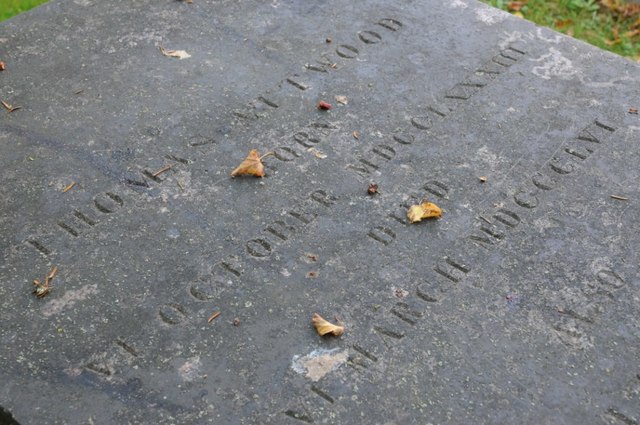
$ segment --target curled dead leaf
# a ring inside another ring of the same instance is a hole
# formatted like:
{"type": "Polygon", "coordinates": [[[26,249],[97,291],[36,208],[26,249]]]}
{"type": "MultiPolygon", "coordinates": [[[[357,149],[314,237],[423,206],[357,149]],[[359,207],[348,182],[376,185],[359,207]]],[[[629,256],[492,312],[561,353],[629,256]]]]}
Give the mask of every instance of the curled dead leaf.
{"type": "Polygon", "coordinates": [[[423,201],[421,204],[412,206],[408,209],[407,216],[411,223],[419,222],[424,219],[431,218],[440,218],[442,215],[442,210],[438,206],[434,204],[429,202],[423,201]]]}
{"type": "Polygon", "coordinates": [[[179,59],[183,59],[191,57],[190,53],[189,55],[185,50],[168,50],[163,47],[164,46],[159,46],[159,49],[161,53],[165,56],[178,58],[179,59]]]}
{"type": "Polygon", "coordinates": [[[331,323],[323,318],[318,314],[314,313],[312,317],[312,323],[316,330],[319,335],[322,336],[329,334],[336,336],[341,336],[344,332],[344,326],[340,324],[336,325],[331,323]]]}
{"type": "Polygon", "coordinates": [[[355,139],[359,139],[360,135],[361,134],[357,131],[353,131],[352,134],[352,135],[355,139]]]}
{"type": "Polygon", "coordinates": [[[4,62],[2,61],[0,61],[0,71],[6,70],[5,69],[6,67],[4,62]]]}
{"type": "Polygon", "coordinates": [[[232,171],[231,176],[234,177],[240,175],[247,175],[259,177],[263,177],[265,175],[264,171],[264,167],[261,161],[265,157],[274,153],[270,152],[260,157],[257,150],[253,149],[237,168],[232,171]]]}
{"type": "Polygon", "coordinates": [[[49,273],[45,277],[45,282],[43,283],[38,279],[34,279],[33,283],[34,287],[33,293],[38,297],[36,298],[42,298],[49,294],[51,290],[51,286],[50,284],[53,279],[56,275],[58,270],[57,266],[53,266],[49,273]]]}

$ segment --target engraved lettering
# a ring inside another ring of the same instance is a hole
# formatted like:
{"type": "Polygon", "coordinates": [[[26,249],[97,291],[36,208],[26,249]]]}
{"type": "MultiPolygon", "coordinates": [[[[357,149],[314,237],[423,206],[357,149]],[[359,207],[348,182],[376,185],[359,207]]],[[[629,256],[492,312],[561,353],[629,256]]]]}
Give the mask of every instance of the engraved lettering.
{"type": "Polygon", "coordinates": [[[289,211],[288,214],[302,222],[304,224],[308,224],[315,220],[317,216],[315,213],[303,210],[299,208],[296,208],[296,209],[289,211]]]}
{"type": "Polygon", "coordinates": [[[377,22],[377,25],[379,25],[389,30],[394,31],[394,32],[402,28],[402,24],[401,22],[394,19],[389,18],[385,18],[377,22]]]}
{"type": "Polygon", "coordinates": [[[232,274],[238,277],[240,277],[242,273],[242,267],[239,258],[236,256],[230,256],[223,260],[219,263],[220,267],[232,274]]]}
{"type": "Polygon", "coordinates": [[[284,414],[294,419],[304,422],[309,423],[313,423],[313,420],[311,416],[306,412],[302,412],[291,409],[289,409],[284,412],[284,414]]]}
{"type": "Polygon", "coordinates": [[[353,170],[357,173],[362,176],[368,176],[372,172],[379,169],[379,166],[367,160],[360,158],[359,161],[359,165],[350,164],[346,167],[353,170]]]}
{"type": "Polygon", "coordinates": [[[377,226],[368,233],[368,236],[376,241],[381,243],[384,245],[388,245],[396,238],[396,234],[390,229],[386,227],[381,226],[377,226]]]}
{"type": "MultiPolygon", "coordinates": [[[[193,161],[188,159],[175,156],[175,155],[174,155],[169,154],[165,155],[165,158],[170,160],[173,161],[181,163],[185,165],[190,165],[193,161]]],[[[213,142],[213,141],[208,141],[208,143],[214,143],[213,142]]],[[[194,146],[200,146],[198,145],[191,145],[194,146]]],[[[203,143],[203,144],[207,144],[207,143],[203,143]]]]}
{"type": "Polygon", "coordinates": [[[89,217],[80,211],[76,209],[75,211],[74,209],[74,216],[80,220],[88,225],[93,226],[97,225],[97,221],[89,217]]]}
{"type": "Polygon", "coordinates": [[[450,198],[448,194],[449,190],[448,186],[441,182],[434,180],[426,183],[423,187],[424,190],[433,195],[437,197],[446,200],[450,198]]]}
{"type": "Polygon", "coordinates": [[[336,49],[336,54],[342,58],[353,59],[357,57],[359,53],[359,50],[353,46],[347,45],[341,44],[343,45],[339,45],[336,49]]]}
{"type": "Polygon", "coordinates": [[[61,221],[57,223],[59,227],[60,227],[66,231],[70,234],[75,237],[79,236],[79,232],[75,229],[70,226],[64,222],[61,221]]]}
{"type": "Polygon", "coordinates": [[[322,190],[316,190],[310,194],[310,198],[315,201],[327,207],[329,207],[335,204],[337,200],[335,196],[328,194],[322,190]]]}
{"type": "Polygon", "coordinates": [[[281,220],[277,220],[266,228],[266,231],[271,233],[277,237],[284,241],[288,240],[296,231],[295,227],[288,224],[281,220]]]}
{"type": "Polygon", "coordinates": [[[432,295],[432,289],[428,288],[426,283],[423,283],[419,284],[416,290],[416,295],[421,299],[427,302],[433,303],[434,302],[438,302],[438,299],[432,295]]]}
{"type": "Polygon", "coordinates": [[[555,182],[550,176],[538,173],[531,178],[534,185],[538,188],[544,190],[550,190],[554,188],[556,182],[555,182]]]}
{"type": "Polygon", "coordinates": [[[106,214],[110,214],[115,212],[119,208],[123,206],[124,202],[119,196],[109,192],[104,193],[106,196],[99,195],[94,198],[94,205],[98,211],[106,214]]]}
{"type": "Polygon", "coordinates": [[[287,77],[286,82],[300,90],[304,91],[307,90],[308,87],[309,86],[296,80],[292,78],[288,78],[287,77]]]}
{"type": "Polygon", "coordinates": [[[171,325],[175,325],[181,323],[185,319],[187,314],[185,309],[180,304],[174,303],[169,303],[161,306],[159,310],[159,316],[163,322],[171,325]]]}
{"type": "Polygon", "coordinates": [[[278,159],[282,161],[287,162],[294,160],[296,158],[301,156],[302,155],[295,150],[291,148],[287,147],[279,147],[274,150],[274,156],[278,159]]]}
{"type": "Polygon", "coordinates": [[[596,274],[596,278],[599,283],[604,286],[606,285],[615,289],[621,289],[625,284],[624,280],[617,274],[613,270],[609,269],[600,269],[596,274]]]}
{"type": "Polygon", "coordinates": [[[384,145],[376,145],[372,150],[372,152],[387,160],[391,160],[396,154],[395,150],[392,148],[388,146],[384,145]]]}
{"type": "Polygon", "coordinates": [[[327,393],[315,385],[311,385],[311,390],[319,396],[330,403],[334,403],[335,400],[327,393]]]}
{"type": "Polygon", "coordinates": [[[424,315],[424,312],[416,309],[403,302],[398,302],[391,310],[392,314],[409,324],[414,325],[416,324],[418,319],[424,315]]]}
{"type": "Polygon", "coordinates": [[[516,193],[513,198],[515,203],[520,206],[524,208],[532,209],[537,207],[539,202],[537,197],[535,196],[537,192],[526,192],[521,190],[516,193]]]}
{"type": "Polygon", "coordinates": [[[48,256],[51,254],[51,250],[47,248],[41,243],[40,242],[33,239],[30,239],[25,242],[27,243],[46,256],[48,256]]]}
{"type": "Polygon", "coordinates": [[[569,154],[574,156],[581,160],[583,160],[587,159],[590,154],[593,153],[593,150],[585,147],[580,147],[576,148],[566,148],[565,151],[569,154]]]}
{"type": "Polygon", "coordinates": [[[273,108],[277,108],[280,106],[277,104],[273,101],[266,98],[262,96],[260,96],[256,99],[259,101],[273,108]]]}
{"type": "Polygon", "coordinates": [[[509,227],[513,228],[517,226],[521,221],[520,217],[515,213],[511,211],[504,208],[500,208],[493,216],[494,219],[503,224],[509,227]]]}
{"type": "Polygon", "coordinates": [[[398,331],[379,326],[373,326],[373,329],[377,332],[385,336],[387,336],[397,340],[401,339],[405,337],[405,333],[402,331],[398,331]]]}
{"type": "Polygon", "coordinates": [[[434,268],[434,271],[455,283],[460,282],[464,277],[471,269],[467,266],[455,261],[448,257],[446,257],[442,260],[440,260],[434,268]]]}
{"type": "Polygon", "coordinates": [[[246,245],[247,252],[252,256],[262,258],[270,255],[272,250],[271,246],[266,240],[262,239],[254,239],[247,242],[246,245]]]}
{"type": "Polygon", "coordinates": [[[421,130],[426,130],[430,129],[433,125],[432,121],[430,117],[425,115],[426,116],[419,116],[411,118],[411,124],[415,127],[421,130]]]}
{"type": "Polygon", "coordinates": [[[297,132],[293,137],[295,141],[306,148],[310,148],[314,146],[316,144],[320,142],[320,140],[316,138],[312,138],[308,133],[304,132],[297,132]]]}
{"type": "Polygon", "coordinates": [[[115,344],[122,348],[124,350],[131,355],[135,357],[139,356],[138,352],[132,346],[128,344],[123,340],[118,338],[115,342],[115,344]]]}
{"type": "Polygon", "coordinates": [[[562,161],[558,158],[554,158],[549,164],[550,168],[555,172],[561,175],[569,174],[574,171],[574,164],[568,161],[562,161]]]}
{"type": "Polygon", "coordinates": [[[407,134],[395,134],[393,137],[394,141],[395,141],[400,144],[405,145],[409,145],[413,143],[415,139],[413,135],[407,134]]]}
{"type": "Polygon", "coordinates": [[[372,31],[362,31],[358,33],[358,38],[366,44],[375,44],[379,43],[382,39],[382,38],[379,34],[379,33],[372,31]]]}

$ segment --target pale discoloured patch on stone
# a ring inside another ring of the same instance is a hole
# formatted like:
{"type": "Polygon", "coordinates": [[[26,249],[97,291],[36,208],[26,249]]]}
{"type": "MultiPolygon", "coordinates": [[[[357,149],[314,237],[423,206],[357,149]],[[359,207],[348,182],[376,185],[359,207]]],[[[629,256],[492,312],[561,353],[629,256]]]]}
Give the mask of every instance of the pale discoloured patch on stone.
{"type": "Polygon", "coordinates": [[[47,317],[51,316],[60,312],[66,308],[73,306],[76,302],[85,300],[90,296],[98,293],[97,284],[90,284],[76,290],[67,290],[62,297],[50,301],[42,310],[42,314],[47,317]]]}
{"type": "Polygon", "coordinates": [[[345,350],[339,352],[337,348],[332,350],[318,349],[301,358],[299,355],[293,356],[291,368],[298,373],[303,374],[308,378],[315,382],[319,380],[330,372],[336,369],[347,361],[349,353],[345,350]]]}
{"type": "Polygon", "coordinates": [[[550,48],[548,53],[536,59],[531,59],[532,61],[542,63],[538,66],[535,66],[532,70],[533,74],[539,77],[547,80],[555,77],[565,79],[572,78],[577,72],[572,63],[568,58],[564,57],[560,51],[554,48],[550,48]]]}
{"type": "Polygon", "coordinates": [[[488,25],[493,25],[497,23],[502,22],[509,14],[498,9],[493,8],[489,7],[483,7],[476,10],[476,16],[478,20],[488,25]]]}
{"type": "Polygon", "coordinates": [[[452,0],[450,4],[450,7],[455,8],[459,8],[464,9],[468,7],[468,6],[464,1],[460,0],[452,0]]]}
{"type": "Polygon", "coordinates": [[[200,372],[201,364],[200,357],[195,357],[188,360],[179,368],[179,372],[182,379],[188,382],[194,381],[196,379],[200,376],[200,372]]]}

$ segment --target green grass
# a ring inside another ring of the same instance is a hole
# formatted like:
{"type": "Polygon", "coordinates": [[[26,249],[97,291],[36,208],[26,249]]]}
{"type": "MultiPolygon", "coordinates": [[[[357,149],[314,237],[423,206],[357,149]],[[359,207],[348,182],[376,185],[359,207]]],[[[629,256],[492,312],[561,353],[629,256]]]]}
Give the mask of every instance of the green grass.
{"type": "Polygon", "coordinates": [[[523,0],[519,1],[501,0],[481,0],[487,3],[510,12],[543,26],[548,27],[582,40],[606,50],[640,61],[640,4],[636,4],[623,0],[523,0]]]}
{"type": "Polygon", "coordinates": [[[8,19],[18,14],[26,11],[34,7],[46,2],[48,0],[0,0],[0,21],[8,19]]]}

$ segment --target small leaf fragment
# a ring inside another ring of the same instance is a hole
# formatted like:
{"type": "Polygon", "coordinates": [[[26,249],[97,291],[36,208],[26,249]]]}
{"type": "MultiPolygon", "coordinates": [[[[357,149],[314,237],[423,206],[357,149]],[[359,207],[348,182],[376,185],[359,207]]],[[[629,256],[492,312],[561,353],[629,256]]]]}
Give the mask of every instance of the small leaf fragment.
{"type": "Polygon", "coordinates": [[[638,110],[639,109],[631,107],[633,108],[629,108],[628,112],[629,114],[633,114],[637,115],[638,114],[638,110]]]}
{"type": "Polygon", "coordinates": [[[261,161],[265,156],[272,154],[272,151],[262,156],[259,156],[258,150],[252,149],[248,155],[237,168],[232,171],[231,176],[234,177],[240,175],[248,175],[258,177],[262,177],[265,175],[264,171],[264,167],[261,161]]]}
{"type": "Polygon", "coordinates": [[[178,58],[179,59],[183,59],[191,57],[190,53],[189,55],[185,50],[168,50],[161,46],[159,46],[159,49],[161,53],[165,56],[178,58]]]}
{"type": "Polygon", "coordinates": [[[6,68],[5,63],[2,61],[0,61],[0,71],[4,71],[6,68]]]}
{"type": "Polygon", "coordinates": [[[348,104],[348,100],[347,96],[337,95],[335,98],[336,102],[343,105],[347,105],[348,104]]]}
{"type": "Polygon", "coordinates": [[[353,137],[357,140],[359,139],[360,135],[361,134],[357,131],[353,131],[352,134],[353,137]]]}
{"type": "Polygon", "coordinates": [[[327,155],[321,151],[315,148],[309,148],[308,151],[312,152],[316,157],[320,159],[324,159],[327,158],[327,155]]]}
{"type": "Polygon", "coordinates": [[[76,185],[76,182],[74,181],[69,184],[62,189],[62,193],[66,193],[67,192],[71,189],[76,185]]]}
{"type": "Polygon", "coordinates": [[[17,110],[22,109],[22,107],[20,106],[13,106],[2,100],[0,103],[7,109],[9,113],[14,111],[17,110]]]}
{"type": "Polygon", "coordinates": [[[332,109],[332,105],[324,101],[319,101],[317,108],[323,110],[328,110],[332,109]]]}
{"type": "Polygon", "coordinates": [[[480,176],[479,179],[481,183],[485,183],[487,181],[487,177],[485,176],[480,176]]]}
{"type": "Polygon", "coordinates": [[[442,215],[442,210],[436,205],[432,203],[425,201],[418,205],[411,206],[407,212],[407,217],[411,223],[419,222],[424,219],[431,218],[440,218],[442,215]]]}
{"type": "Polygon", "coordinates": [[[319,335],[322,336],[329,334],[336,336],[341,336],[344,332],[344,325],[336,325],[331,323],[323,318],[318,314],[314,313],[312,317],[312,323],[316,330],[319,335]]]}
{"type": "Polygon", "coordinates": [[[373,195],[378,194],[378,184],[374,183],[370,183],[368,187],[368,193],[369,195],[373,195]]]}
{"type": "Polygon", "coordinates": [[[629,198],[619,195],[613,194],[609,196],[613,199],[627,201],[628,199],[629,198]]]}
{"type": "Polygon", "coordinates": [[[216,311],[208,318],[207,322],[210,323],[214,320],[219,316],[221,315],[221,313],[220,311],[216,311]]]}

